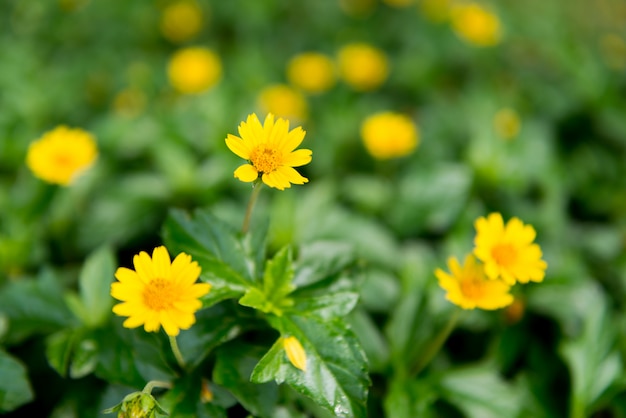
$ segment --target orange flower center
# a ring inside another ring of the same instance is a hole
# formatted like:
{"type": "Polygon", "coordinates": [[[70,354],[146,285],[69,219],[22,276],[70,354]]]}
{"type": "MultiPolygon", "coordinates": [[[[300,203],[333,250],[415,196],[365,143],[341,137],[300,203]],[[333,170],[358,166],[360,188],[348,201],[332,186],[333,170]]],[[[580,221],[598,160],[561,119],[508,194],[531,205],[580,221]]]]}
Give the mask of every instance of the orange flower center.
{"type": "Polygon", "coordinates": [[[252,151],[250,156],[250,160],[256,169],[260,172],[265,173],[269,173],[274,171],[282,164],[282,160],[281,156],[279,152],[273,149],[267,148],[263,146],[258,146],[252,151]]]}
{"type": "Polygon", "coordinates": [[[460,284],[461,291],[466,298],[470,299],[474,300],[482,298],[484,295],[484,290],[483,281],[479,279],[475,279],[471,279],[463,280],[460,284]]]}
{"type": "Polygon", "coordinates": [[[173,308],[173,302],[175,299],[176,289],[172,281],[160,278],[155,278],[148,283],[144,290],[143,294],[144,302],[149,309],[156,311],[166,310],[173,308]]]}
{"type": "Polygon", "coordinates": [[[72,158],[70,155],[64,154],[58,154],[54,156],[54,162],[55,162],[57,166],[66,167],[71,166],[72,164],[72,158]]]}
{"type": "Polygon", "coordinates": [[[499,266],[511,266],[515,261],[517,257],[517,252],[514,247],[510,244],[501,244],[494,247],[491,252],[493,257],[499,266]]]}

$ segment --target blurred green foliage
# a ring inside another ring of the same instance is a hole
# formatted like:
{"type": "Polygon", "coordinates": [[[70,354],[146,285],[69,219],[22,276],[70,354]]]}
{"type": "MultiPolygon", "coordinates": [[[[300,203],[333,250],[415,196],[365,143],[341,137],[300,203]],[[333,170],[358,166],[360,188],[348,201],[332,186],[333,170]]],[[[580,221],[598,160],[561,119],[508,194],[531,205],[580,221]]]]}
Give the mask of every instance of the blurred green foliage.
{"type": "Polygon", "coordinates": [[[372,0],[357,14],[359,0],[198,1],[206,20],[200,33],[181,45],[166,40],[158,26],[167,1],[112,2],[91,0],[32,2],[7,0],[0,7],[0,414],[11,416],[94,417],[152,379],[177,381],[158,401],[175,416],[327,417],[334,406],[350,407],[344,416],[435,417],[626,417],[625,331],[626,265],[626,5],[622,0],[489,2],[504,26],[501,44],[479,49],[458,39],[447,21],[432,21],[425,8],[435,0],[419,0],[403,9],[372,0]],[[291,56],[311,50],[334,56],[344,44],[357,41],[371,43],[388,54],[391,72],[384,86],[362,94],[341,82],[324,94],[306,96],[310,115],[301,123],[307,133],[303,146],[313,150],[313,163],[299,169],[311,182],[285,191],[264,190],[254,214],[252,235],[240,243],[233,232],[241,224],[250,187],[231,177],[240,160],[225,147],[224,140],[250,112],[259,112],[258,93],[269,84],[286,82],[285,67],[291,56]],[[534,225],[549,268],[544,282],[519,289],[520,312],[463,312],[459,325],[430,365],[416,376],[410,369],[455,309],[445,300],[432,272],[450,255],[459,257],[471,249],[474,219],[494,210],[534,225]],[[193,373],[181,376],[163,336],[123,328],[111,312],[109,289],[116,266],[130,266],[133,255],[163,242],[173,251],[195,252],[213,288],[193,328],[180,334],[180,347],[193,366],[193,373]],[[97,136],[99,161],[70,188],[53,187],[32,176],[24,162],[29,143],[60,123],[83,128],[97,136]],[[359,130],[363,118],[382,110],[401,111],[417,121],[421,146],[411,156],[391,161],[374,161],[360,143],[359,130]],[[180,96],[167,82],[168,59],[180,46],[201,45],[217,51],[223,62],[223,79],[205,94],[180,96]],[[337,393],[348,398],[332,405],[318,382],[300,382],[270,347],[283,327],[297,334],[306,349],[331,339],[343,349],[326,346],[312,357],[319,370],[330,370],[337,393]],[[502,108],[514,108],[522,121],[519,135],[505,141],[493,126],[493,116],[502,108]],[[285,315],[268,324],[231,301],[246,294],[247,306],[285,315]],[[267,272],[266,256],[294,272],[267,272]],[[209,378],[213,401],[199,402],[205,378],[209,378]],[[267,298],[277,286],[284,305],[274,306],[267,298]],[[359,369],[367,358],[369,374],[359,369]],[[242,252],[222,251],[236,245],[242,252]],[[201,206],[194,219],[186,215],[201,206]]]}

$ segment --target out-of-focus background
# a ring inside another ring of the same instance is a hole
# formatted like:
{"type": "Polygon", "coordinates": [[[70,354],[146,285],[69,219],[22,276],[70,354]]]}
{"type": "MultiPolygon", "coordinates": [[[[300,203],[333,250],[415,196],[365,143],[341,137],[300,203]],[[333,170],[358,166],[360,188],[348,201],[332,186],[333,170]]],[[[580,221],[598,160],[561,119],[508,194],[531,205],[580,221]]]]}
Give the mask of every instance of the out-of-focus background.
{"type": "Polygon", "coordinates": [[[625,333],[626,255],[626,4],[623,0],[571,1],[352,0],[114,1],[82,0],[6,1],[0,6],[0,345],[26,366],[33,395],[21,408],[56,417],[79,416],[87,396],[99,404],[106,385],[95,376],[62,380],[47,364],[41,348],[47,334],[72,325],[53,302],[33,314],[27,307],[37,291],[16,284],[49,270],[63,278],[66,289],[75,287],[76,273],[89,253],[106,244],[114,248],[117,259],[127,263],[132,254],[160,245],[160,227],[169,209],[207,207],[236,225],[242,217],[251,186],[233,178],[233,171],[242,161],[228,150],[223,140],[251,113],[274,113],[307,131],[302,147],[313,150],[313,161],[298,170],[311,181],[307,185],[262,194],[258,209],[271,217],[269,249],[321,239],[343,240],[355,246],[366,267],[361,289],[359,332],[371,367],[370,417],[393,411],[392,400],[420,398],[420,388],[395,388],[389,367],[389,346],[399,322],[421,323],[397,307],[410,305],[411,274],[433,286],[431,297],[446,305],[432,271],[450,255],[460,257],[471,250],[475,218],[496,211],[534,225],[548,268],[544,282],[519,289],[515,308],[494,313],[472,312],[444,346],[451,366],[472,365],[470,379],[445,380],[428,416],[441,416],[626,417],[625,333]],[[25,162],[29,144],[59,125],[82,128],[96,137],[98,160],[68,188],[51,185],[33,175],[25,162]],[[364,136],[402,138],[406,126],[389,125],[373,128],[364,122],[385,111],[406,116],[417,143],[390,156],[372,151],[364,136]],[[484,405],[497,389],[503,405],[484,405]]]}

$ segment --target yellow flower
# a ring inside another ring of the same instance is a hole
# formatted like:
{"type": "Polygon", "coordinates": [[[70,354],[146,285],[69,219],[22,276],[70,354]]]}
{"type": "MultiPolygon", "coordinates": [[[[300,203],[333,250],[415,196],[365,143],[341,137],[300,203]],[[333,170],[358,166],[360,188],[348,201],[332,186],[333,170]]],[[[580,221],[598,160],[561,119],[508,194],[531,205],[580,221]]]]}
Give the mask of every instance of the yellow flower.
{"type": "Polygon", "coordinates": [[[301,126],[289,131],[289,122],[281,118],[274,120],[274,115],[269,113],[262,126],[256,114],[252,114],[247,117],[247,121],[240,124],[238,130],[240,137],[229,134],[226,139],[226,144],[231,151],[240,157],[250,162],[235,169],[234,176],[244,182],[254,182],[260,175],[263,182],[269,186],[282,190],[291,187],[291,183],[296,184],[308,183],[308,179],[300,175],[293,167],[303,166],[312,160],[312,151],[308,149],[295,150],[304,139],[305,133],[301,126]]]}
{"type": "Polygon", "coordinates": [[[163,35],[166,39],[172,42],[183,42],[191,39],[199,33],[203,25],[203,19],[202,10],[198,4],[194,1],[188,0],[179,0],[167,5],[164,9],[161,17],[160,28],[163,35]]]}
{"type": "Polygon", "coordinates": [[[446,299],[458,306],[464,309],[473,309],[478,308],[488,310],[492,310],[502,308],[509,305],[514,301],[513,297],[509,292],[510,286],[500,279],[492,280],[486,278],[482,265],[477,263],[475,259],[471,254],[465,257],[464,266],[461,266],[456,258],[452,257],[448,258],[448,264],[451,274],[447,273],[440,269],[435,270],[435,274],[441,287],[447,291],[446,299]]]}
{"type": "Polygon", "coordinates": [[[476,3],[469,3],[465,4],[460,4],[453,7],[451,13],[452,25],[454,30],[460,38],[473,45],[481,47],[486,47],[498,44],[501,38],[501,27],[499,18],[494,14],[476,3]]]}
{"type": "Polygon", "coordinates": [[[93,164],[98,155],[97,146],[93,135],[79,128],[71,128],[61,125],[52,130],[47,132],[40,138],[30,144],[26,159],[26,163],[35,176],[47,182],[67,186],[71,184],[77,177],[93,164]]]}
{"type": "Polygon", "coordinates": [[[291,364],[295,367],[305,372],[306,372],[306,364],[307,358],[306,353],[304,349],[298,339],[292,336],[290,336],[283,339],[284,348],[286,352],[288,358],[291,364]]]}
{"type": "Polygon", "coordinates": [[[291,84],[305,91],[312,93],[320,93],[328,90],[336,83],[334,62],[327,56],[323,54],[314,52],[306,52],[298,55],[292,58],[288,64],[287,69],[287,77],[291,84]]]}
{"type": "Polygon", "coordinates": [[[610,69],[620,71],[626,69],[626,41],[619,35],[614,33],[610,33],[602,36],[600,40],[600,51],[601,51],[603,60],[610,69]]]}
{"type": "Polygon", "coordinates": [[[447,20],[450,16],[451,10],[451,0],[421,0],[419,3],[421,11],[427,18],[434,22],[443,22],[447,20]]]}
{"type": "Polygon", "coordinates": [[[408,117],[401,114],[390,112],[382,112],[368,117],[363,123],[361,127],[361,135],[365,146],[370,155],[378,159],[388,159],[405,156],[409,154],[417,147],[419,140],[419,134],[418,129],[414,122],[408,117]]]}
{"type": "Polygon", "coordinates": [[[260,93],[258,97],[258,103],[263,113],[270,113],[288,119],[293,119],[299,121],[303,121],[307,118],[308,108],[307,103],[304,96],[298,91],[284,84],[276,84],[264,88],[260,93]]]}
{"type": "Polygon", "coordinates": [[[347,14],[354,17],[363,17],[371,14],[374,10],[377,4],[376,0],[339,0],[339,5],[342,10],[347,14]]]}
{"type": "Polygon", "coordinates": [[[388,62],[386,56],[382,51],[367,44],[361,43],[348,44],[339,50],[338,57],[338,63],[340,76],[354,89],[358,91],[367,91],[376,89],[385,81],[388,75],[388,62]]]}
{"type": "Polygon", "coordinates": [[[532,225],[524,225],[520,219],[513,216],[505,226],[500,213],[491,213],[487,218],[481,217],[476,220],[475,225],[476,231],[474,255],[485,264],[485,273],[491,279],[500,278],[512,286],[516,281],[521,283],[538,282],[543,280],[547,266],[546,262],[541,259],[542,253],[539,245],[533,243],[536,233],[532,225]]]}
{"type": "Polygon", "coordinates": [[[171,58],[168,65],[168,74],[170,82],[175,89],[182,93],[189,94],[201,93],[214,86],[221,79],[222,69],[221,60],[214,52],[206,48],[200,47],[189,47],[177,51],[171,58]]]}
{"type": "Polygon", "coordinates": [[[202,307],[202,302],[198,299],[210,292],[211,284],[203,283],[196,283],[201,271],[197,263],[187,254],[181,253],[171,262],[168,252],[164,245],[154,249],[151,259],[148,253],[142,251],[134,257],[133,262],[135,270],[121,267],[116,270],[115,277],[119,280],[111,285],[111,296],[123,302],[113,306],[113,312],[118,315],[128,317],[122,325],[127,328],[135,328],[143,325],[146,332],[157,332],[162,325],[168,336],[178,336],[180,329],[189,329],[195,322],[195,312],[202,307]]]}
{"type": "Polygon", "coordinates": [[[518,114],[515,110],[508,108],[503,108],[494,115],[493,124],[495,130],[499,137],[506,140],[515,138],[519,134],[521,127],[521,121],[518,114]]]}

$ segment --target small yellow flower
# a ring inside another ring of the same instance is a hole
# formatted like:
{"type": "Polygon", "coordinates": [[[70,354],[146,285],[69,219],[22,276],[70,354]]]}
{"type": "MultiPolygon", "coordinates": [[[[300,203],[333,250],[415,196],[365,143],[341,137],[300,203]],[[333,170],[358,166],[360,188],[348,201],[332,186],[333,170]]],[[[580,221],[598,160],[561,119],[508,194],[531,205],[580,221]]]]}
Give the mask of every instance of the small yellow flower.
{"type": "Polygon", "coordinates": [[[444,22],[450,17],[452,5],[451,4],[451,0],[421,0],[419,4],[421,12],[430,20],[434,22],[444,22]]]}
{"type": "Polygon", "coordinates": [[[451,13],[452,25],[454,30],[461,39],[475,46],[482,47],[494,46],[500,42],[502,36],[501,31],[501,25],[498,16],[476,3],[469,3],[465,4],[460,4],[453,7],[451,13]]]}
{"type": "Polygon", "coordinates": [[[503,108],[494,115],[493,123],[494,129],[500,138],[507,140],[515,138],[519,133],[521,129],[521,121],[519,115],[515,110],[508,108],[503,108]]]}
{"type": "Polygon", "coordinates": [[[368,15],[372,13],[376,7],[377,3],[376,0],[339,0],[339,5],[342,10],[348,15],[355,17],[363,17],[368,15]]]}
{"type": "Polygon", "coordinates": [[[387,57],[382,51],[370,45],[362,43],[354,43],[344,46],[339,50],[338,57],[339,74],[347,84],[357,91],[369,91],[377,88],[384,83],[387,78],[389,70],[387,57]]]}
{"type": "Polygon", "coordinates": [[[308,106],[305,97],[298,91],[284,84],[275,84],[267,87],[262,90],[258,97],[258,103],[263,113],[271,113],[279,117],[301,121],[306,119],[308,112],[308,106]]]}
{"type": "Polygon", "coordinates": [[[47,182],[67,186],[71,184],[77,177],[93,164],[98,155],[97,146],[93,135],[79,128],[71,128],[61,125],[52,130],[47,132],[40,138],[30,144],[26,159],[26,163],[35,176],[47,182]]]}
{"type": "Polygon", "coordinates": [[[435,270],[435,274],[441,287],[447,291],[446,299],[458,306],[464,309],[473,309],[477,308],[487,310],[495,310],[509,305],[514,301],[513,297],[509,292],[510,286],[500,279],[492,280],[486,278],[482,265],[478,263],[472,255],[467,255],[462,267],[456,258],[452,257],[448,258],[448,265],[451,274],[447,273],[440,269],[435,270]]]}
{"type": "Polygon", "coordinates": [[[621,71],[626,69],[626,40],[618,34],[610,33],[602,36],[600,40],[600,51],[601,51],[603,60],[608,67],[613,70],[621,71]]]}
{"type": "Polygon", "coordinates": [[[241,137],[229,134],[226,139],[226,144],[231,151],[240,157],[250,162],[235,169],[234,176],[244,182],[253,182],[260,176],[266,185],[282,190],[291,187],[291,184],[302,184],[307,183],[308,179],[300,175],[293,167],[304,166],[312,160],[312,151],[308,149],[295,150],[304,139],[305,133],[301,126],[289,131],[289,121],[279,118],[275,122],[274,117],[270,112],[266,118],[262,126],[256,114],[249,115],[246,122],[242,122],[237,129],[241,137]]]}
{"type": "Polygon", "coordinates": [[[298,339],[292,336],[290,336],[283,339],[284,348],[286,352],[288,358],[291,364],[295,367],[305,372],[306,372],[306,368],[307,358],[306,353],[304,349],[298,339]]]}
{"type": "Polygon", "coordinates": [[[333,61],[327,56],[323,54],[315,52],[306,52],[298,55],[292,58],[287,66],[287,77],[290,83],[299,88],[307,92],[314,93],[320,93],[329,90],[336,83],[335,67],[333,61]]]}
{"type": "Polygon", "coordinates": [[[501,213],[490,213],[487,218],[481,217],[477,219],[475,223],[476,232],[474,253],[485,265],[485,273],[491,279],[501,278],[508,284],[535,282],[542,282],[548,264],[542,259],[542,252],[539,245],[533,243],[536,233],[532,225],[524,225],[520,219],[513,216],[505,226],[501,213]]]}
{"type": "Polygon", "coordinates": [[[160,26],[161,32],[166,39],[172,42],[178,43],[190,40],[198,34],[202,28],[203,24],[203,17],[202,10],[196,1],[188,0],[178,0],[167,5],[162,12],[160,26]]]}
{"type": "Polygon", "coordinates": [[[201,271],[197,263],[187,254],[181,253],[171,262],[168,252],[164,245],[154,249],[151,259],[148,253],[142,251],[133,258],[134,270],[122,267],[118,268],[114,276],[119,280],[111,285],[111,296],[123,302],[113,306],[113,312],[118,315],[128,317],[122,325],[127,328],[135,328],[143,325],[146,332],[157,332],[162,325],[168,336],[177,336],[180,330],[189,329],[195,322],[195,312],[202,307],[202,302],[198,299],[210,292],[211,284],[203,283],[196,283],[201,271]]]}
{"type": "Polygon", "coordinates": [[[417,147],[419,140],[419,134],[418,129],[414,122],[408,117],[399,113],[387,112],[382,112],[368,117],[363,123],[361,127],[361,135],[365,146],[367,150],[374,158],[381,159],[388,159],[405,156],[409,154],[417,147]]]}
{"type": "Polygon", "coordinates": [[[171,58],[168,65],[168,75],[170,82],[175,89],[184,94],[195,94],[204,92],[215,85],[221,77],[222,71],[221,59],[212,51],[206,48],[200,47],[189,47],[177,51],[171,58]]]}

